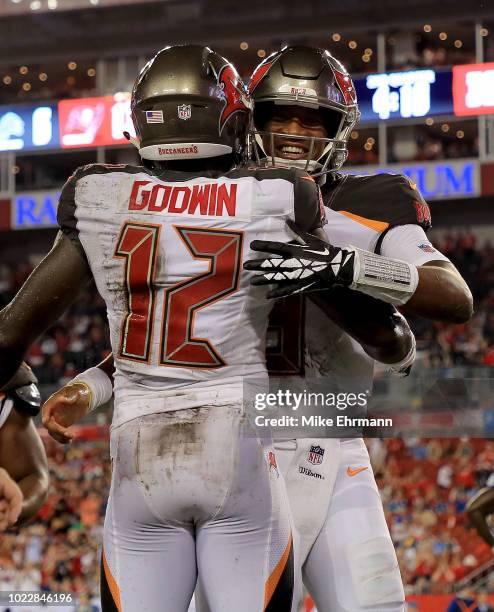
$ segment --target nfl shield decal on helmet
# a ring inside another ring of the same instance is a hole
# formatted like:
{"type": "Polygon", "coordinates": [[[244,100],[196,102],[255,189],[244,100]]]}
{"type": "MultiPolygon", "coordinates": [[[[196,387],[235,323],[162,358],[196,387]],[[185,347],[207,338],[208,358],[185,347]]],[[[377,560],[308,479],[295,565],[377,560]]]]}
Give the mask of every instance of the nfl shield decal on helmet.
{"type": "Polygon", "coordinates": [[[312,464],[317,465],[323,463],[324,451],[325,450],[318,445],[311,445],[308,455],[308,461],[312,464]]]}
{"type": "Polygon", "coordinates": [[[183,120],[187,120],[192,117],[191,116],[191,105],[187,105],[185,104],[177,107],[178,115],[179,118],[183,120]]]}

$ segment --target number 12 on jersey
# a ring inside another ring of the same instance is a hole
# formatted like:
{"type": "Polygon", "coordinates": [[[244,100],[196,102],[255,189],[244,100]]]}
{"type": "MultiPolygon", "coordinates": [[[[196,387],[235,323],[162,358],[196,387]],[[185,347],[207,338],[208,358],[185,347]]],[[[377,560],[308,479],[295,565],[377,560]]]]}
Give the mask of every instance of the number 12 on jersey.
{"type": "MultiPolygon", "coordinates": [[[[159,365],[180,367],[215,368],[225,365],[224,360],[207,338],[194,337],[194,319],[198,311],[228,296],[238,289],[240,277],[243,240],[243,232],[239,231],[181,226],[172,226],[193,259],[209,261],[209,269],[168,287],[164,291],[159,357],[159,365]]],[[[123,320],[118,357],[149,364],[151,348],[155,332],[154,325],[157,290],[155,282],[158,265],[161,225],[127,221],[121,228],[114,256],[125,260],[124,270],[127,304],[127,312],[123,320]]]]}

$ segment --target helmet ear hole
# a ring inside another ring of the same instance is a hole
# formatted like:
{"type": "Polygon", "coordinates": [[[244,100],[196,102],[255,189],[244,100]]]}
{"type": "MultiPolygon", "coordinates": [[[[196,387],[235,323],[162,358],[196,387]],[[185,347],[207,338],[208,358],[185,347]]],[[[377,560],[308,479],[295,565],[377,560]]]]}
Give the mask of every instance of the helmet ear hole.
{"type": "Polygon", "coordinates": [[[324,120],[324,125],[326,129],[327,133],[327,137],[332,139],[336,138],[337,134],[341,127],[342,121],[344,117],[343,113],[337,110],[320,107],[320,110],[323,116],[324,120]]]}
{"type": "Polygon", "coordinates": [[[253,118],[255,127],[260,130],[264,130],[267,123],[274,113],[275,105],[273,102],[263,102],[255,105],[254,109],[253,118]]]}

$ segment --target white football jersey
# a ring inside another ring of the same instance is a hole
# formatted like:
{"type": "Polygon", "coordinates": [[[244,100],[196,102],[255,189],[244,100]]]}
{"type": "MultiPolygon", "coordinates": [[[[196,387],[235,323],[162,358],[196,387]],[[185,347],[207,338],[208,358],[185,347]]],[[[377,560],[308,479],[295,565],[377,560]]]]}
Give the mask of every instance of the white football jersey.
{"type": "MultiPolygon", "coordinates": [[[[328,383],[328,390],[341,388],[353,392],[372,391],[375,361],[365,353],[360,344],[330,320],[317,305],[313,303],[309,294],[303,297],[294,296],[279,304],[273,316],[275,323],[267,336],[275,350],[268,349],[270,370],[275,374],[304,374],[309,378],[325,377],[328,383]]],[[[421,225],[409,223],[411,214],[407,214],[406,201],[400,206],[405,212],[398,210],[405,223],[395,225],[379,220],[371,219],[353,212],[357,207],[347,210],[336,210],[326,207],[325,214],[327,221],[324,227],[326,238],[332,245],[343,248],[350,245],[372,252],[378,250],[384,256],[397,258],[419,266],[429,261],[438,260],[449,261],[446,257],[431,245],[421,225]]]]}
{"type": "Polygon", "coordinates": [[[319,188],[308,175],[295,169],[235,170],[220,176],[172,172],[155,173],[142,167],[91,165],[78,170],[65,185],[61,196],[58,215],[60,227],[85,253],[100,293],[106,302],[115,364],[115,425],[144,414],[239,400],[243,379],[265,379],[265,337],[268,315],[272,305],[265,297],[266,289],[249,285],[251,273],[243,271],[243,261],[260,256],[250,249],[251,240],[290,240],[285,221],[289,217],[308,230],[322,225],[319,188]]]}
{"type": "MultiPolygon", "coordinates": [[[[306,316],[305,331],[306,345],[305,372],[307,376],[333,376],[336,382],[348,389],[371,391],[374,372],[374,360],[366,354],[361,345],[328,319],[308,298],[306,306],[306,316]]],[[[430,244],[423,229],[417,224],[406,224],[394,226],[345,211],[337,211],[327,208],[326,213],[327,223],[324,228],[329,243],[342,249],[350,245],[372,252],[378,250],[383,256],[401,259],[418,266],[430,261],[449,261],[446,257],[430,244]]]]}

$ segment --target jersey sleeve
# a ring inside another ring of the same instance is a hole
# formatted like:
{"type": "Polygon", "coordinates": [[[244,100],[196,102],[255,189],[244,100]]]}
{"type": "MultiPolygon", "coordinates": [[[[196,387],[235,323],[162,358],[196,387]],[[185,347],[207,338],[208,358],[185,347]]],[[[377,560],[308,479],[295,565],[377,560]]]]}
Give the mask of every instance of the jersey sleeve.
{"type": "Polygon", "coordinates": [[[383,256],[403,260],[414,265],[419,266],[431,261],[450,261],[447,257],[435,248],[428,239],[423,229],[416,225],[408,224],[392,228],[387,232],[382,241],[381,248],[381,253],[383,256]]]}
{"type": "Polygon", "coordinates": [[[308,232],[321,227],[326,224],[326,215],[320,188],[311,176],[305,172],[297,170],[294,183],[294,209],[295,221],[299,227],[308,232]]]}
{"type": "Polygon", "coordinates": [[[431,227],[431,217],[429,207],[414,183],[404,175],[383,173],[372,175],[357,176],[351,175],[338,175],[334,183],[323,189],[326,205],[336,211],[342,211],[385,225],[389,228],[407,224],[419,225],[425,232],[431,227]]]}
{"type": "Polygon", "coordinates": [[[416,185],[412,180],[403,175],[381,175],[384,177],[383,184],[383,206],[395,207],[392,215],[390,215],[391,227],[408,224],[414,224],[419,226],[426,232],[431,226],[431,215],[429,207],[416,185]],[[389,198],[389,202],[385,201],[389,198]]]}

